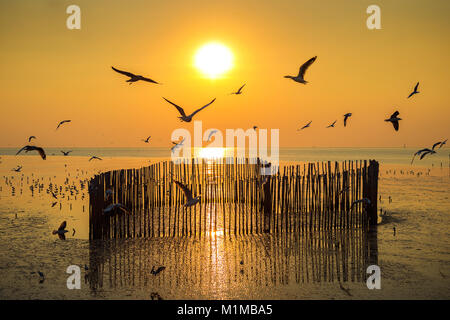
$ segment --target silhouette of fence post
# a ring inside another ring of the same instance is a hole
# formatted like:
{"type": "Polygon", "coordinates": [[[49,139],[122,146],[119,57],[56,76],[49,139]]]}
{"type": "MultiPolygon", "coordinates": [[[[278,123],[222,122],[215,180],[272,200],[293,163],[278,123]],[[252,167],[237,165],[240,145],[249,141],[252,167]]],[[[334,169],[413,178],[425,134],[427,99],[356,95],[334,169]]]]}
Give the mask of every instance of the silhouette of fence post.
{"type": "Polygon", "coordinates": [[[263,207],[264,217],[264,230],[262,230],[266,233],[270,233],[270,223],[272,216],[272,199],[271,188],[270,184],[271,180],[269,177],[269,180],[265,183],[263,187],[264,197],[263,207]]]}
{"type": "Polygon", "coordinates": [[[378,185],[379,163],[374,160],[370,160],[368,170],[367,196],[370,201],[370,205],[367,212],[369,220],[369,227],[377,225],[377,195],[378,185]]]}

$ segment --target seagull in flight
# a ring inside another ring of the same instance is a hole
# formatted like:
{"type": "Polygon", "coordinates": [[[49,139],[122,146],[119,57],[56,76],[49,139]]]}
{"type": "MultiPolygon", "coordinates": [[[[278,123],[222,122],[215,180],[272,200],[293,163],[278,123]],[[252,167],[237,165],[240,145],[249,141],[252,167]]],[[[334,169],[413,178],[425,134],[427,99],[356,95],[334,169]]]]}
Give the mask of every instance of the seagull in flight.
{"type": "Polygon", "coordinates": [[[245,84],[241,86],[236,92],[232,92],[231,94],[239,95],[242,94],[242,90],[245,85],[245,84]]]}
{"type": "Polygon", "coordinates": [[[90,161],[95,159],[98,160],[103,160],[101,158],[96,156],[92,156],[89,160],[90,161]]]}
{"type": "Polygon", "coordinates": [[[158,267],[155,271],[155,266],[153,266],[151,271],[149,272],[152,274],[156,276],[157,275],[161,272],[167,267],[163,266],[158,267]]]}
{"type": "Polygon", "coordinates": [[[44,149],[40,147],[27,145],[20,149],[16,154],[17,155],[21,152],[25,150],[25,152],[34,151],[38,151],[38,152],[44,161],[46,159],[46,155],[44,149]]]}
{"type": "Polygon", "coordinates": [[[347,120],[351,115],[352,117],[352,113],[346,113],[344,116],[344,128],[346,125],[347,120]]]}
{"type": "Polygon", "coordinates": [[[130,85],[134,82],[136,82],[140,80],[149,82],[152,83],[159,84],[161,84],[149,78],[144,77],[140,75],[136,75],[132,73],[120,70],[113,67],[111,67],[113,70],[119,73],[129,77],[131,79],[126,80],[127,83],[128,81],[130,85]]]}
{"type": "Polygon", "coordinates": [[[326,127],[327,128],[333,127],[334,128],[337,121],[338,120],[334,121],[333,123],[326,127]]]}
{"type": "Polygon", "coordinates": [[[446,141],[435,142],[437,143],[433,144],[432,149],[433,151],[435,148],[435,147],[439,146],[439,150],[443,145],[445,145],[448,139],[444,140],[446,141]]]}
{"type": "Polygon", "coordinates": [[[28,142],[31,142],[32,139],[36,139],[36,137],[35,136],[31,136],[28,138],[28,142]]]}
{"type": "Polygon", "coordinates": [[[177,142],[171,142],[175,145],[171,148],[172,153],[173,152],[177,149],[182,147],[185,139],[183,138],[180,142],[176,143],[177,142]]]}
{"type": "Polygon", "coordinates": [[[149,143],[149,139],[152,137],[150,136],[149,135],[146,139],[142,139],[143,142],[148,143],[149,143]]]}
{"type": "Polygon", "coordinates": [[[426,149],[426,150],[422,152],[420,156],[420,160],[422,160],[426,155],[431,154],[435,154],[436,152],[436,151],[428,149],[426,149]]]}
{"type": "Polygon", "coordinates": [[[116,210],[119,210],[124,213],[130,214],[130,212],[127,207],[120,203],[114,203],[116,204],[111,204],[103,210],[103,214],[110,215],[115,214],[113,213],[119,212],[116,210]]]}
{"type": "Polygon", "coordinates": [[[12,171],[19,172],[21,172],[22,166],[18,166],[17,168],[13,168],[12,171]]]}
{"type": "Polygon", "coordinates": [[[62,122],[61,120],[57,126],[56,131],[62,124],[71,122],[71,120],[63,120],[62,122]]]}
{"type": "Polygon", "coordinates": [[[301,128],[296,130],[298,131],[302,130],[306,128],[309,128],[311,123],[313,122],[311,121],[304,126],[301,128]]]}
{"type": "Polygon", "coordinates": [[[209,142],[214,134],[218,132],[218,130],[212,130],[209,134],[207,140],[207,142],[209,142]]]}
{"type": "Polygon", "coordinates": [[[292,76],[286,75],[288,76],[284,76],[284,78],[288,78],[300,83],[305,84],[309,83],[307,82],[309,81],[305,81],[304,78],[305,73],[312,63],[316,60],[317,56],[314,56],[314,57],[310,59],[306,62],[300,67],[299,72],[297,76],[292,76]]]}
{"type": "Polygon", "coordinates": [[[398,121],[403,119],[399,118],[398,119],[399,112],[397,111],[395,111],[390,117],[389,119],[385,119],[385,121],[390,122],[392,123],[395,130],[398,131],[399,129],[399,125],[398,121]]]}
{"type": "Polygon", "coordinates": [[[66,239],[65,234],[66,232],[67,234],[68,230],[65,230],[67,225],[66,221],[63,221],[58,229],[53,231],[52,234],[58,234],[59,239],[64,240],[66,239]]]}
{"type": "Polygon", "coordinates": [[[421,158],[419,159],[423,159],[424,156],[422,156],[424,153],[435,153],[435,151],[428,148],[423,148],[425,149],[418,150],[413,156],[411,163],[412,164],[416,156],[421,156],[421,158]]]}
{"type": "Polygon", "coordinates": [[[164,100],[176,107],[181,116],[179,117],[178,117],[181,121],[190,122],[191,122],[194,115],[200,111],[207,107],[211,104],[217,99],[215,98],[210,102],[202,107],[198,109],[191,114],[190,115],[186,115],[184,109],[181,107],[175,104],[167,99],[163,97],[164,100]]]}
{"type": "Polygon", "coordinates": [[[366,198],[361,198],[363,199],[355,200],[351,205],[350,211],[352,211],[354,206],[358,204],[359,203],[363,203],[365,207],[366,206],[370,206],[371,204],[371,203],[370,199],[366,198]]]}
{"type": "Polygon", "coordinates": [[[419,84],[419,82],[417,82],[416,86],[414,88],[413,92],[411,92],[407,98],[409,98],[413,96],[413,95],[421,92],[417,91],[419,84]]]}
{"type": "Polygon", "coordinates": [[[73,152],[71,151],[62,151],[61,149],[61,154],[62,152],[64,156],[68,156],[70,152],[73,152]]]}
{"type": "Polygon", "coordinates": [[[189,190],[187,186],[182,184],[182,183],[175,180],[174,179],[175,184],[179,187],[181,188],[185,195],[187,202],[183,205],[186,207],[188,207],[193,206],[199,202],[200,202],[201,195],[197,196],[194,198],[193,198],[191,190],[189,190]]]}

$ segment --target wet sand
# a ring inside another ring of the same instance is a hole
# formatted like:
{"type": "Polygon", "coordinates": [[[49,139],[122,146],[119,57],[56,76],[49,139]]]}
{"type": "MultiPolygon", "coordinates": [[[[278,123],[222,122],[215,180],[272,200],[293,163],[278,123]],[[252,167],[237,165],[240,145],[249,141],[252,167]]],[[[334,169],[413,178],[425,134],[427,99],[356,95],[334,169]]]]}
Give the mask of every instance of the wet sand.
{"type": "Polygon", "coordinates": [[[164,239],[135,239],[106,242],[88,242],[88,199],[87,182],[96,172],[149,165],[149,160],[141,158],[107,158],[103,161],[89,162],[87,157],[49,157],[45,162],[34,156],[19,157],[2,156],[0,167],[0,299],[149,299],[152,292],[164,299],[427,299],[450,299],[450,245],[449,236],[450,180],[447,168],[381,164],[378,208],[384,211],[375,235],[358,232],[348,233],[224,238],[220,236],[203,240],[186,238],[164,239]],[[373,246],[367,250],[368,240],[376,237],[376,260],[381,269],[381,290],[367,290],[365,269],[368,264],[373,262],[373,246]],[[81,290],[68,290],[66,284],[68,265],[80,265],[82,272],[81,290]],[[65,219],[68,224],[67,241],[61,241],[51,233],[65,219]],[[150,272],[153,265],[163,265],[167,268],[155,277],[150,272]],[[41,284],[38,274],[30,274],[39,270],[45,274],[45,280],[41,284]],[[10,170],[19,164],[23,166],[22,172],[17,173],[10,170]],[[350,291],[350,295],[340,289],[339,282],[350,291]],[[54,199],[49,189],[50,184],[58,199],[54,199]],[[86,264],[90,270],[83,270],[86,264]]]}

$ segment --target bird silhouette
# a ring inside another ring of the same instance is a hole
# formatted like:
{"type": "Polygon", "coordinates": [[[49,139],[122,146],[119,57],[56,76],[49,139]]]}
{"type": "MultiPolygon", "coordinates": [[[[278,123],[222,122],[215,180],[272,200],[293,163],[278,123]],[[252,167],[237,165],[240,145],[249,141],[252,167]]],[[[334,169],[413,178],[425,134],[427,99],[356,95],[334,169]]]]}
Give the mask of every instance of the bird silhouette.
{"type": "Polygon", "coordinates": [[[111,68],[115,71],[119,73],[129,77],[129,79],[125,81],[128,82],[129,82],[130,85],[135,82],[140,81],[144,81],[157,84],[161,84],[149,78],[141,76],[142,75],[136,75],[130,72],[124,71],[117,69],[112,66],[111,68]]]}
{"type": "Polygon", "coordinates": [[[92,156],[89,160],[89,161],[94,160],[103,160],[101,158],[96,156],[92,156]]]}
{"type": "Polygon", "coordinates": [[[396,111],[389,117],[391,118],[385,119],[386,122],[390,122],[392,123],[395,130],[396,131],[400,130],[399,129],[399,120],[403,120],[400,118],[398,118],[399,113],[400,112],[396,111]]]}
{"type": "Polygon", "coordinates": [[[61,154],[62,152],[64,156],[68,156],[70,152],[71,153],[73,151],[62,151],[61,149],[61,154]]]}
{"type": "Polygon", "coordinates": [[[47,159],[46,158],[46,154],[43,148],[40,147],[27,145],[20,149],[16,154],[17,155],[23,151],[27,152],[34,151],[38,151],[38,152],[43,160],[47,159]]]}
{"type": "Polygon", "coordinates": [[[208,136],[207,141],[209,142],[214,134],[218,132],[218,130],[211,130],[208,136]]]}
{"type": "Polygon", "coordinates": [[[358,203],[363,203],[364,207],[367,207],[371,205],[371,203],[370,199],[366,198],[364,198],[357,200],[353,201],[352,205],[351,203],[350,211],[352,211],[355,205],[360,204],[358,203]]]}
{"type": "Polygon", "coordinates": [[[64,121],[60,121],[57,126],[56,129],[57,130],[62,124],[71,122],[71,120],[62,120],[64,121]]]}
{"type": "Polygon", "coordinates": [[[149,143],[149,139],[152,137],[150,136],[149,135],[146,139],[142,139],[143,142],[148,143],[149,143]]]}
{"type": "Polygon", "coordinates": [[[53,231],[52,234],[58,234],[59,239],[64,240],[66,239],[65,234],[66,233],[69,231],[65,230],[67,225],[66,221],[63,221],[58,229],[53,231]]]}
{"type": "Polygon", "coordinates": [[[326,127],[327,128],[333,127],[334,128],[337,121],[338,120],[335,121],[331,124],[326,127]]]}
{"type": "Polygon", "coordinates": [[[13,168],[12,171],[19,172],[21,172],[22,166],[18,166],[17,168],[13,168]]]}
{"type": "Polygon", "coordinates": [[[245,84],[241,86],[236,92],[232,92],[231,94],[239,95],[242,94],[242,90],[245,85],[245,84]]]}
{"type": "Polygon", "coordinates": [[[419,84],[419,83],[418,81],[414,88],[413,92],[411,92],[407,98],[409,98],[418,93],[419,93],[421,92],[417,91],[419,84]]]}
{"type": "Polygon", "coordinates": [[[172,141],[173,145],[171,148],[171,152],[175,152],[175,150],[182,147],[185,139],[183,138],[180,142],[176,143],[178,142],[173,142],[172,141]]]}
{"type": "Polygon", "coordinates": [[[178,181],[174,180],[175,184],[180,188],[182,189],[186,198],[186,203],[183,205],[186,207],[194,206],[196,204],[201,201],[201,195],[199,195],[194,198],[190,189],[185,185],[178,181]]]}
{"type": "Polygon", "coordinates": [[[305,81],[304,78],[305,73],[312,63],[316,60],[317,56],[314,56],[314,57],[310,59],[306,62],[299,68],[299,72],[297,76],[289,76],[291,75],[284,76],[284,78],[288,78],[300,83],[305,84],[309,83],[307,82],[309,81],[305,81]]]}
{"type": "Polygon", "coordinates": [[[165,266],[161,266],[156,269],[155,270],[155,266],[153,266],[151,271],[149,272],[155,276],[159,274],[161,272],[166,268],[165,266]]]}
{"type": "Polygon", "coordinates": [[[215,97],[211,102],[198,109],[191,114],[190,115],[186,115],[184,109],[174,103],[163,97],[164,100],[176,107],[181,116],[177,118],[179,118],[182,121],[187,122],[191,122],[194,115],[196,114],[213,103],[216,99],[215,97]]]}
{"type": "Polygon", "coordinates": [[[296,130],[298,131],[302,130],[306,128],[309,128],[311,123],[313,122],[311,120],[310,122],[303,126],[302,128],[296,130]]]}
{"type": "Polygon", "coordinates": [[[352,116],[352,113],[346,113],[344,116],[344,128],[346,125],[347,121],[350,116],[352,116]]]}

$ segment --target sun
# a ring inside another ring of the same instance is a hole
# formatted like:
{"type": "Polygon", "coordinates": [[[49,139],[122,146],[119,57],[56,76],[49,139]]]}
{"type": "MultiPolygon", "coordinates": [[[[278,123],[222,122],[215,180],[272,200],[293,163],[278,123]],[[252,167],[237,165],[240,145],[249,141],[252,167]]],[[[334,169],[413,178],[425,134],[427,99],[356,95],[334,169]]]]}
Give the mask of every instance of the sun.
{"type": "Polygon", "coordinates": [[[204,45],[198,49],[195,55],[194,60],[195,67],[207,77],[211,79],[217,78],[225,73],[233,67],[233,55],[230,49],[224,45],[220,43],[216,42],[212,42],[204,45]]]}

